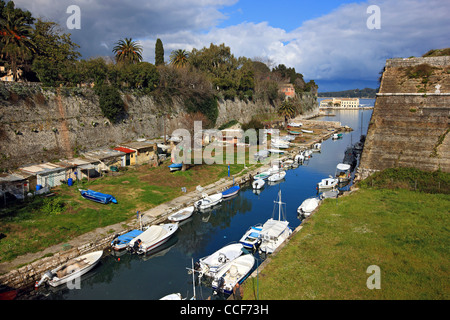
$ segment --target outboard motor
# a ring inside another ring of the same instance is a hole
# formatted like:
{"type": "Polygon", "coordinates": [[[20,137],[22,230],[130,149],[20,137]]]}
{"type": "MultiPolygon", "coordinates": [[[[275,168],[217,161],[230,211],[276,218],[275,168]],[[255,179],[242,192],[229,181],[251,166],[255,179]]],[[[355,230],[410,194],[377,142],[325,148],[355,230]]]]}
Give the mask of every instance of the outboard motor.
{"type": "Polygon", "coordinates": [[[48,271],[45,273],[44,274],[39,282],[37,281],[36,280],[35,287],[36,288],[37,288],[41,285],[42,285],[43,282],[50,280],[56,275],[51,272],[52,271],[48,271]]]}

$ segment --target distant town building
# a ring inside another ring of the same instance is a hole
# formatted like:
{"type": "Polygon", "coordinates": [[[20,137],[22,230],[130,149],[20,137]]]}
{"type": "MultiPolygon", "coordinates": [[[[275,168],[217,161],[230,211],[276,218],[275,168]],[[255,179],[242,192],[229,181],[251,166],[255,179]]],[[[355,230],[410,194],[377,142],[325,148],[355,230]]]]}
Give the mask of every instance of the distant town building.
{"type": "Polygon", "coordinates": [[[320,102],[320,108],[334,107],[345,108],[355,108],[359,107],[360,103],[359,102],[359,98],[333,98],[331,99],[325,99],[320,102]]]}

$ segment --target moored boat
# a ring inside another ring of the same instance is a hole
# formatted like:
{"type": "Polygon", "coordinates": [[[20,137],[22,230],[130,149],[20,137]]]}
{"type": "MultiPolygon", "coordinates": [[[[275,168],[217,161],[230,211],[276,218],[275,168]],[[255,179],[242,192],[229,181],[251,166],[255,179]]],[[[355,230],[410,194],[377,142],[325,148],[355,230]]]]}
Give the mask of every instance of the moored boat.
{"type": "Polygon", "coordinates": [[[182,209],[172,214],[167,219],[173,222],[177,222],[185,220],[192,216],[193,213],[195,208],[193,207],[195,206],[189,206],[187,207],[182,209]]]}
{"type": "Polygon", "coordinates": [[[279,181],[285,178],[286,174],[286,172],[284,171],[279,172],[275,173],[268,177],[268,181],[275,182],[275,181],[279,181]]]}
{"type": "Polygon", "coordinates": [[[49,271],[44,274],[39,282],[36,282],[35,287],[39,287],[42,283],[47,282],[51,287],[56,287],[80,277],[91,270],[97,265],[101,258],[103,254],[102,250],[99,251],[91,252],[76,258],[72,259],[58,267],[49,271]]]}
{"type": "Polygon", "coordinates": [[[153,225],[151,226],[141,234],[130,241],[129,246],[126,248],[130,251],[139,254],[144,254],[158,247],[167,241],[178,229],[178,223],[166,223],[168,224],[153,225]]]}
{"type": "Polygon", "coordinates": [[[226,190],[222,192],[222,197],[225,198],[231,197],[235,195],[239,192],[240,188],[240,186],[236,186],[238,185],[234,186],[233,186],[226,190]]]}
{"type": "Polygon", "coordinates": [[[262,225],[256,225],[251,227],[244,233],[239,242],[246,248],[251,249],[255,249],[259,245],[261,241],[260,234],[262,230],[262,225]]]}
{"type": "Polygon", "coordinates": [[[223,201],[223,197],[222,193],[220,193],[214,194],[210,196],[205,193],[201,196],[203,196],[203,198],[195,202],[193,206],[200,210],[206,209],[218,204],[223,201]]]}
{"type": "Polygon", "coordinates": [[[230,262],[219,272],[217,274],[211,284],[213,289],[226,294],[231,294],[236,284],[243,282],[252,269],[255,263],[255,257],[251,254],[244,254],[230,262]]]}
{"type": "Polygon", "coordinates": [[[257,179],[252,182],[252,185],[253,189],[259,190],[260,189],[265,185],[265,181],[261,179],[257,179]]]}
{"type": "Polygon", "coordinates": [[[143,233],[143,230],[136,229],[131,231],[130,231],[122,235],[118,236],[111,241],[111,247],[116,251],[122,250],[127,248],[131,240],[143,233]]]}
{"type": "Polygon", "coordinates": [[[168,166],[171,172],[173,171],[177,171],[182,169],[182,163],[172,163],[172,164],[168,166]]]}
{"type": "Polygon", "coordinates": [[[301,215],[305,217],[309,216],[318,206],[320,202],[320,201],[318,198],[314,197],[313,198],[309,198],[303,201],[301,205],[298,207],[297,212],[301,215]]]}
{"type": "Polygon", "coordinates": [[[210,255],[200,259],[195,265],[195,269],[199,272],[201,276],[205,275],[208,276],[213,277],[229,262],[240,256],[243,252],[243,245],[240,243],[234,243],[221,248],[210,255]]]}
{"type": "Polygon", "coordinates": [[[329,178],[325,178],[320,181],[317,185],[318,189],[327,189],[334,188],[338,183],[338,179],[334,178],[330,176],[329,178]]]}

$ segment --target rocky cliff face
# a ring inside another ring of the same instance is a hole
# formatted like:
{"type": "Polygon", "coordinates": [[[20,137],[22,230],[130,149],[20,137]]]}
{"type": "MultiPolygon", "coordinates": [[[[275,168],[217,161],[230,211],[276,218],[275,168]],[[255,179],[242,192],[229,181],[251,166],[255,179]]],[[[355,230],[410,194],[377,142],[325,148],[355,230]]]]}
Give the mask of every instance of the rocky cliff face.
{"type": "MultiPolygon", "coordinates": [[[[98,103],[98,97],[90,90],[62,91],[52,90],[47,91],[33,88],[33,93],[23,97],[10,98],[6,101],[0,99],[0,169],[12,169],[22,165],[76,156],[78,152],[116,146],[117,144],[142,138],[153,139],[163,135],[165,125],[167,134],[181,125],[184,114],[184,106],[181,99],[174,98],[169,102],[160,102],[149,96],[143,96],[123,95],[123,99],[127,113],[126,117],[120,123],[112,124],[103,116],[98,103]]],[[[244,102],[239,100],[231,101],[219,101],[219,113],[216,123],[217,127],[231,120],[236,120],[242,123],[250,121],[253,115],[268,112],[274,112],[274,107],[269,104],[260,102],[244,102]]],[[[316,97],[305,96],[305,103],[317,107],[316,97]]]]}
{"type": "Polygon", "coordinates": [[[450,172],[450,135],[449,131],[450,107],[450,56],[435,57],[387,60],[385,70],[383,74],[379,94],[378,92],[362,156],[359,170],[362,179],[372,172],[392,167],[413,167],[429,171],[441,169],[446,172],[450,172]]]}

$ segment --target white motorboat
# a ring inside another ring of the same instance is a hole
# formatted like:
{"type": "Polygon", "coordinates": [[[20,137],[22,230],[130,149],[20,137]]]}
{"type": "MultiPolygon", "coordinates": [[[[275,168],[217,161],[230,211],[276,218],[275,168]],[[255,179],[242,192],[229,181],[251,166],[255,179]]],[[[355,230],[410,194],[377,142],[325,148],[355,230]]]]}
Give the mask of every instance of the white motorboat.
{"type": "Polygon", "coordinates": [[[199,272],[201,276],[205,275],[206,276],[213,277],[229,262],[242,255],[244,246],[240,243],[235,243],[226,246],[218,250],[212,254],[203,258],[199,259],[195,269],[199,272]]]}
{"type": "Polygon", "coordinates": [[[268,172],[269,174],[269,176],[279,172],[280,172],[284,171],[282,169],[282,163],[280,163],[275,165],[274,165],[265,172],[268,172]]]}
{"type": "Polygon", "coordinates": [[[160,300],[183,300],[183,299],[180,293],[171,293],[173,294],[169,294],[159,299],[160,300]]]}
{"type": "Polygon", "coordinates": [[[261,238],[260,251],[261,251],[267,254],[272,253],[289,237],[292,231],[288,226],[289,222],[285,220],[281,220],[281,216],[284,215],[282,208],[283,202],[281,202],[281,191],[280,189],[278,199],[280,200],[275,202],[278,206],[278,220],[275,220],[273,217],[267,220],[263,225],[261,232],[261,238]]]}
{"type": "Polygon", "coordinates": [[[168,224],[153,225],[151,226],[141,234],[130,241],[129,245],[127,249],[132,252],[139,254],[144,254],[156,248],[166,242],[178,229],[178,223],[166,223],[168,224]]]}
{"type": "Polygon", "coordinates": [[[210,196],[204,193],[202,196],[203,196],[203,198],[195,202],[194,205],[197,209],[201,210],[206,209],[218,204],[223,201],[223,194],[221,193],[214,194],[210,196]]]}
{"type": "Polygon", "coordinates": [[[211,284],[213,289],[226,294],[232,294],[235,286],[245,280],[246,276],[250,273],[255,263],[255,257],[251,254],[244,254],[230,262],[219,272],[217,274],[211,284]]]}
{"type": "Polygon", "coordinates": [[[336,187],[336,186],[338,183],[338,179],[330,176],[329,178],[325,178],[320,181],[317,185],[318,189],[328,189],[336,187]]]}
{"type": "Polygon", "coordinates": [[[289,147],[289,145],[282,143],[274,142],[273,141],[271,145],[273,148],[282,149],[288,149],[289,147]]]}
{"type": "Polygon", "coordinates": [[[305,217],[309,216],[318,206],[320,202],[320,201],[318,198],[314,197],[313,198],[309,198],[303,201],[303,203],[298,207],[297,212],[301,215],[305,217]]]}
{"type": "Polygon", "coordinates": [[[289,160],[286,160],[283,162],[283,166],[287,168],[289,168],[293,166],[294,162],[295,161],[291,159],[287,159],[289,160]]]}
{"type": "Polygon", "coordinates": [[[296,161],[298,163],[303,163],[304,159],[305,161],[305,156],[302,154],[297,154],[294,159],[294,161],[296,161]]]}
{"type": "Polygon", "coordinates": [[[302,125],[302,123],[299,123],[292,122],[288,123],[288,126],[293,127],[301,127],[302,125]]]}
{"type": "Polygon", "coordinates": [[[284,171],[279,172],[275,173],[268,177],[268,181],[272,182],[279,181],[285,178],[286,174],[286,172],[284,171]]]}
{"type": "Polygon", "coordinates": [[[262,230],[262,226],[261,225],[257,225],[249,228],[244,234],[241,238],[239,242],[242,243],[245,248],[251,249],[255,249],[259,245],[261,241],[260,234],[262,230]]]}
{"type": "Polygon", "coordinates": [[[44,274],[39,282],[36,282],[35,287],[39,287],[42,283],[46,282],[53,287],[56,287],[80,277],[95,267],[98,263],[103,254],[103,250],[92,252],[73,259],[72,259],[58,267],[49,271],[44,274]]]}
{"type": "Polygon", "coordinates": [[[314,133],[313,130],[301,129],[302,132],[311,134],[314,133]]]}
{"type": "Polygon", "coordinates": [[[252,185],[253,189],[259,190],[260,189],[265,185],[265,181],[261,179],[257,179],[252,182],[252,185]]]}
{"type": "Polygon", "coordinates": [[[321,143],[315,143],[313,146],[313,147],[312,151],[315,152],[320,152],[321,150],[321,143]]]}
{"type": "Polygon", "coordinates": [[[189,206],[187,207],[182,209],[172,214],[167,219],[173,222],[177,222],[185,220],[192,216],[193,213],[195,209],[194,206],[189,206]]]}
{"type": "Polygon", "coordinates": [[[351,165],[343,163],[339,163],[336,168],[336,171],[335,176],[338,180],[338,182],[345,182],[351,179],[351,165]]]}

